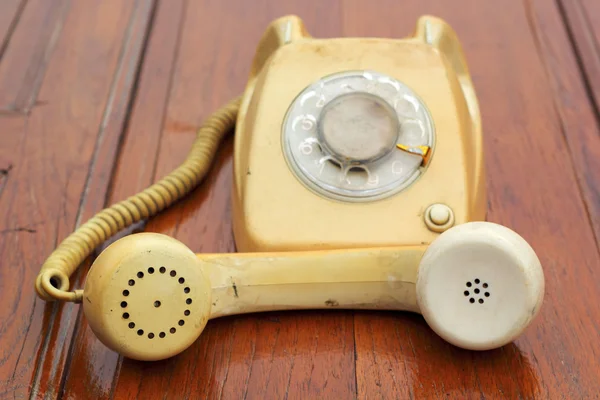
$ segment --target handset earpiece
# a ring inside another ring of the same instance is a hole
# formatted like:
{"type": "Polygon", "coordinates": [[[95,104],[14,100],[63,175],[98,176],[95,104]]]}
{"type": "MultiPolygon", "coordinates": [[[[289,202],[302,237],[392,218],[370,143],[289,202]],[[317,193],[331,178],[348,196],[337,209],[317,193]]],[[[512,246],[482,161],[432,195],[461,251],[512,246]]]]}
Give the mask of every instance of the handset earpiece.
{"type": "Polygon", "coordinates": [[[514,340],[529,324],[539,311],[543,300],[545,283],[541,263],[531,246],[518,234],[502,225],[486,222],[474,222],[456,226],[443,233],[429,246],[420,263],[416,291],[420,311],[431,328],[440,336],[456,346],[473,350],[487,350],[500,347],[514,340]]]}
{"type": "Polygon", "coordinates": [[[153,233],[142,233],[128,236],[111,244],[97,257],[88,274],[83,291],[83,309],[92,331],[108,347],[129,358],[148,361],[164,359],[177,354],[189,347],[198,337],[204,328],[210,316],[211,298],[211,286],[197,256],[182,243],[165,235],[153,233]]]}
{"type": "Polygon", "coordinates": [[[265,311],[326,308],[391,310],[419,312],[434,331],[446,341],[464,349],[485,350],[500,347],[512,341],[528,326],[539,310],[543,299],[544,279],[542,268],[536,254],[523,238],[508,228],[488,222],[473,222],[454,227],[443,233],[429,246],[279,253],[194,254],[182,243],[160,234],[140,234],[128,236],[112,244],[95,260],[86,281],[83,293],[84,311],[92,329],[104,344],[127,357],[143,360],[156,360],[173,356],[187,348],[201,333],[209,319],[222,316],[265,311]]]}

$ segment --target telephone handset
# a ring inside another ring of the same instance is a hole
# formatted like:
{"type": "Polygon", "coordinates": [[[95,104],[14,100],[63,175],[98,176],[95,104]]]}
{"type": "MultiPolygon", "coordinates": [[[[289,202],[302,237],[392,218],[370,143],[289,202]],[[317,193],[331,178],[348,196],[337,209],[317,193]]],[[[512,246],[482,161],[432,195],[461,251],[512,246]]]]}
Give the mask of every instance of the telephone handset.
{"type": "Polygon", "coordinates": [[[144,191],[97,214],[61,243],[42,267],[34,287],[42,299],[81,302],[91,329],[105,345],[131,359],[158,360],[174,356],[193,344],[211,317],[274,310],[321,308],[400,310],[420,313],[435,332],[453,345],[472,350],[494,349],[514,340],[539,312],[544,294],[544,274],[534,250],[521,236],[506,227],[484,221],[486,205],[480,115],[469,73],[455,32],[442,20],[428,16],[420,17],[413,36],[401,39],[352,38],[312,39],[297,16],[289,16],[273,21],[260,40],[245,93],[208,118],[200,130],[186,161],[172,173],[144,191]],[[222,137],[235,126],[233,205],[234,235],[239,254],[196,254],[174,238],[154,233],[133,234],[114,242],[97,257],[88,273],[83,290],[69,291],[69,276],[98,245],[127,226],[162,211],[196,187],[206,175],[222,137]]]}

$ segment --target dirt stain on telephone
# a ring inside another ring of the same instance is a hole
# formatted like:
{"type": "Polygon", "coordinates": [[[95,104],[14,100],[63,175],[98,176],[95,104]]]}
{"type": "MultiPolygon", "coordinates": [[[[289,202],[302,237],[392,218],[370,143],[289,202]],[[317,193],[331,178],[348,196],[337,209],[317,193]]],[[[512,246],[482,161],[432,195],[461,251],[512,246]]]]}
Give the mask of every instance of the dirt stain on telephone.
{"type": "Polygon", "coordinates": [[[339,306],[339,302],[337,300],[331,299],[329,299],[325,301],[325,305],[329,307],[334,307],[339,306]]]}

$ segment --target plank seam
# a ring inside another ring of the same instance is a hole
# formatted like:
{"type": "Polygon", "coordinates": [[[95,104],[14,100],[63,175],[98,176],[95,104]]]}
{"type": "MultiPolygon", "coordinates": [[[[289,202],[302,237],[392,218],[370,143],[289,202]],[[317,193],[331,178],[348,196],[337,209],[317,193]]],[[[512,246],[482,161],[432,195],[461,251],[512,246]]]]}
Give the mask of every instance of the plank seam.
{"type": "MultiPolygon", "coordinates": [[[[130,122],[131,112],[136,101],[143,67],[153,29],[158,7],[155,0],[153,7],[144,44],[143,52],[132,91],[132,96],[127,113],[127,117],[123,127],[123,132],[117,146],[115,160],[119,160],[121,158],[130,122]]],[[[109,398],[113,399],[115,395],[117,385],[116,385],[121,369],[123,362],[123,357],[119,357],[119,360],[115,369],[110,390],[109,398]]],[[[114,188],[114,184],[117,172],[117,167],[118,163],[115,163],[112,170],[108,189],[105,194],[104,204],[106,207],[109,203],[111,194],[114,188]]],[[[184,23],[180,23],[177,35],[176,46],[173,57],[172,63],[176,62],[179,51],[180,44],[180,40],[183,31],[184,23]]],[[[163,109],[167,106],[170,95],[175,72],[175,68],[171,69],[168,85],[168,94],[165,99],[163,109]]],[[[187,1],[183,4],[182,16],[186,15],[187,1]]],[[[155,162],[151,176],[155,178],[157,167],[155,162]]],[[[160,146],[157,146],[157,150],[154,156],[155,161],[158,157],[160,146]]],[[[157,142],[160,143],[162,135],[162,128],[157,142]]],[[[160,125],[164,127],[165,116],[160,125]]],[[[139,386],[137,392],[139,395],[140,389],[139,386]]]]}
{"type": "MultiPolygon", "coordinates": [[[[81,224],[84,208],[88,195],[94,171],[106,132],[106,128],[109,124],[113,108],[118,96],[119,82],[125,71],[128,60],[125,58],[129,48],[136,45],[132,36],[133,29],[138,15],[137,11],[142,7],[142,1],[150,2],[145,32],[140,41],[140,48],[135,66],[130,90],[122,95],[130,98],[125,100],[125,107],[122,124],[119,130],[120,139],[125,135],[126,130],[136,96],[141,69],[147,48],[148,40],[154,18],[156,6],[155,0],[136,0],[136,4],[133,8],[129,23],[126,30],[117,65],[117,69],[113,77],[98,133],[83,191],[81,196],[75,223],[76,228],[81,224]]],[[[71,371],[71,362],[66,362],[60,383],[59,398],[63,397],[64,387],[71,371]]],[[[80,324],[76,323],[67,354],[67,360],[71,361],[80,324]]],[[[115,162],[111,169],[106,192],[109,192],[111,183],[114,178],[114,172],[116,168],[115,162]]],[[[115,160],[120,153],[122,138],[116,143],[115,160]]],[[[74,281],[79,281],[82,270],[77,270],[74,281]]],[[[76,321],[80,321],[82,312],[81,307],[77,313],[76,321]]]]}
{"type": "Polygon", "coordinates": [[[45,49],[40,63],[35,74],[34,82],[28,95],[28,98],[23,100],[22,97],[21,87],[16,97],[15,102],[17,106],[13,111],[21,114],[29,115],[34,107],[39,103],[36,100],[47,72],[47,68],[59,38],[63,30],[69,9],[71,4],[71,0],[65,0],[61,9],[55,25],[45,49]]]}
{"type": "MultiPolygon", "coordinates": [[[[585,89],[586,94],[593,108],[596,120],[600,125],[600,106],[596,98],[583,60],[582,51],[576,39],[570,22],[567,16],[567,11],[564,5],[564,0],[555,0],[559,13],[567,34],[567,38],[573,50],[575,60],[576,60],[585,89]]],[[[592,29],[589,19],[586,14],[582,11],[580,3],[578,0],[572,2],[575,11],[583,22],[584,27],[583,31],[586,35],[587,39],[592,43],[597,55],[600,55],[600,47],[593,36],[590,33],[592,29]]]]}
{"type": "Polygon", "coordinates": [[[19,5],[16,12],[14,17],[10,24],[4,41],[0,45],[0,61],[1,61],[11,39],[17,26],[26,4],[27,4],[28,0],[22,0],[19,5]]]}
{"type": "MultiPolygon", "coordinates": [[[[124,58],[128,48],[132,45],[132,31],[137,15],[134,10],[132,16],[127,27],[124,43],[120,51],[120,55],[117,64],[117,69],[114,75],[109,91],[109,95],[105,107],[88,172],[81,197],[79,202],[75,226],[79,225],[83,213],[84,205],[86,201],[91,179],[99,150],[103,141],[108,119],[110,118],[113,104],[117,96],[118,83],[127,62],[124,58]]],[[[47,354],[50,343],[50,338],[57,322],[56,318],[61,305],[57,303],[54,305],[42,347],[41,348],[41,354],[36,364],[32,387],[31,398],[37,398],[41,381],[41,369],[47,354]]],[[[135,88],[135,82],[137,81],[142,58],[145,51],[145,45],[148,28],[146,28],[146,33],[143,38],[134,75],[132,88],[135,88]]],[[[61,377],[58,391],[54,393],[61,399],[66,379],[70,373],[70,364],[67,362],[61,377]]],[[[66,356],[66,360],[70,360],[73,350],[74,340],[71,340],[66,356]]],[[[126,103],[124,119],[128,118],[131,102],[130,98],[126,103]]],[[[73,332],[75,338],[79,330],[79,324],[76,323],[73,332]]],[[[80,320],[82,309],[78,309],[76,317],[76,321],[80,320]]],[[[55,42],[58,36],[55,29],[53,41],[55,42]]],[[[152,5],[150,11],[150,19],[153,12],[154,5],[152,5]]],[[[49,53],[47,50],[45,61],[49,58],[49,53]]],[[[56,240],[58,244],[58,230],[56,233],[56,240]]],[[[64,24],[64,18],[61,24],[61,31],[64,24]]],[[[40,79],[39,87],[44,79],[40,79]]],[[[39,74],[43,77],[46,74],[39,74]]],[[[75,275],[76,280],[79,274],[75,275]]],[[[54,43],[50,47],[54,48],[54,43]]],[[[124,131],[122,128],[120,134],[124,131]]],[[[154,0],[150,0],[153,4],[154,0]]]]}

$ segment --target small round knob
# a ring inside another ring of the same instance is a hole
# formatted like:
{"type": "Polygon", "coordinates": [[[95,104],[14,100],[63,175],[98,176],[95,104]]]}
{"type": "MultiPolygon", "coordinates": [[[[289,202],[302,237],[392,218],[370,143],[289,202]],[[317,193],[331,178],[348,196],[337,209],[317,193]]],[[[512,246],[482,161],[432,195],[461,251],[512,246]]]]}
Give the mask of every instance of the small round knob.
{"type": "Polygon", "coordinates": [[[437,203],[429,206],[425,212],[424,218],[426,226],[432,231],[440,233],[448,229],[454,225],[454,215],[452,209],[446,205],[437,203]]]}
{"type": "Polygon", "coordinates": [[[446,206],[440,204],[436,204],[431,207],[430,212],[430,218],[433,223],[437,225],[444,225],[450,220],[451,216],[451,210],[446,206]]]}

